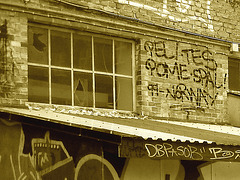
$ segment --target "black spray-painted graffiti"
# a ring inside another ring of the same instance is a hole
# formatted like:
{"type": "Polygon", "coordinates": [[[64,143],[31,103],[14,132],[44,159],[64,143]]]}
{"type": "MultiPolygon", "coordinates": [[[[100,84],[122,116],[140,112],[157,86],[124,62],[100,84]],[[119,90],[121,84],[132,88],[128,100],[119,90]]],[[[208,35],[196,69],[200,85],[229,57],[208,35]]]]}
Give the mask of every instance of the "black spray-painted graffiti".
{"type": "Polygon", "coordinates": [[[193,103],[197,106],[203,105],[203,101],[206,106],[212,106],[214,102],[218,95],[218,92],[209,92],[209,89],[218,89],[223,88],[225,89],[227,74],[224,75],[220,82],[217,71],[218,65],[214,58],[214,53],[208,49],[201,47],[197,47],[193,49],[181,47],[178,42],[173,42],[157,41],[159,42],[145,41],[144,48],[150,56],[146,61],[145,65],[146,69],[150,71],[151,76],[167,79],[175,79],[182,82],[174,84],[171,88],[167,87],[162,88],[159,83],[149,83],[147,88],[151,92],[152,96],[156,95],[157,96],[162,93],[167,97],[171,97],[175,100],[187,100],[193,103]],[[188,87],[183,82],[192,82],[198,84],[197,88],[188,87]]]}
{"type": "MultiPolygon", "coordinates": [[[[178,64],[176,61],[172,69],[166,62],[162,63],[156,63],[156,61],[150,58],[146,60],[146,69],[151,70],[151,75],[153,75],[153,71],[155,71],[158,77],[163,77],[168,78],[171,76],[175,76],[179,79],[177,80],[187,80],[192,78],[194,82],[199,83],[201,83],[204,87],[208,87],[210,85],[209,84],[214,88],[219,88],[223,87],[224,83],[226,83],[226,73],[225,75],[223,84],[217,84],[217,77],[216,72],[213,74],[209,71],[205,69],[201,68],[193,69],[192,72],[188,72],[187,65],[185,64],[178,64]]],[[[214,65],[211,70],[216,70],[214,65]]],[[[206,67],[209,69],[210,69],[210,67],[206,67]]]]}
{"type": "Polygon", "coordinates": [[[172,88],[166,88],[166,90],[162,90],[159,84],[155,83],[156,84],[149,84],[147,88],[152,94],[152,96],[156,95],[157,96],[161,95],[159,94],[161,93],[165,95],[165,97],[171,97],[175,100],[181,100],[182,102],[185,100],[187,100],[191,102],[197,104],[195,105],[199,107],[203,104],[205,104],[207,106],[211,106],[213,105],[215,100],[217,97],[218,93],[217,93],[213,96],[208,93],[205,89],[199,88],[194,89],[190,87],[191,88],[187,88],[187,86],[181,83],[177,85],[172,85],[172,88]]]}

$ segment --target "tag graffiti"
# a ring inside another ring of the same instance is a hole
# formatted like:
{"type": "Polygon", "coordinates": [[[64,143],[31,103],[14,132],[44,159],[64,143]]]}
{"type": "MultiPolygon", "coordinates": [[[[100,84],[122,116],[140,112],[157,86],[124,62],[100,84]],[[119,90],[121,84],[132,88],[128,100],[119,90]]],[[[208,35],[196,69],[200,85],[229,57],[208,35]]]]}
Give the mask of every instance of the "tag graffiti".
{"type": "Polygon", "coordinates": [[[145,144],[145,147],[147,151],[148,155],[148,157],[152,158],[154,157],[159,158],[164,157],[168,158],[177,157],[182,157],[187,159],[196,160],[202,160],[203,158],[203,157],[202,153],[206,151],[205,150],[204,148],[202,149],[201,150],[193,146],[188,145],[186,146],[177,146],[175,149],[172,144],[166,143],[162,143],[164,144],[154,144],[156,145],[150,144],[145,144]]]}
{"type": "Polygon", "coordinates": [[[145,148],[147,152],[147,156],[150,158],[171,158],[169,159],[176,157],[181,159],[198,160],[209,160],[207,159],[214,160],[220,160],[235,159],[235,160],[240,158],[240,150],[237,149],[233,150],[227,150],[220,147],[196,147],[193,145],[180,145],[176,146],[168,143],[163,143],[159,144],[145,144],[145,148]]]}
{"type": "Polygon", "coordinates": [[[236,159],[240,157],[240,150],[231,151],[229,150],[223,150],[223,149],[219,147],[220,148],[209,148],[209,151],[212,153],[214,157],[210,159],[213,159],[211,160],[227,159],[232,158],[236,159]]]}
{"type": "Polygon", "coordinates": [[[192,89],[194,88],[189,88],[185,85],[181,83],[177,85],[172,85],[172,88],[166,88],[166,90],[162,90],[159,84],[155,83],[152,84],[149,84],[147,88],[151,93],[153,97],[154,95],[158,96],[161,94],[163,94],[167,99],[167,97],[171,97],[175,100],[181,100],[182,102],[185,100],[192,102],[190,103],[195,103],[195,105],[199,107],[203,105],[208,106],[213,106],[214,102],[218,95],[217,91],[214,96],[210,95],[205,89],[199,88],[192,89]]]}
{"type": "Polygon", "coordinates": [[[219,94],[217,90],[221,88],[226,89],[227,73],[223,74],[223,70],[218,70],[218,66],[222,67],[222,65],[218,65],[217,61],[215,59],[215,53],[205,47],[201,46],[186,44],[178,42],[167,40],[169,41],[146,41],[144,44],[144,49],[147,53],[149,57],[145,63],[145,68],[147,69],[151,76],[159,78],[159,83],[151,83],[150,81],[147,87],[152,96],[158,96],[163,93],[165,97],[170,97],[175,100],[186,101],[193,103],[197,106],[205,105],[206,107],[213,106],[215,101],[219,94]],[[160,82],[160,80],[165,80],[168,79],[175,80],[178,82],[167,86],[160,82]]]}

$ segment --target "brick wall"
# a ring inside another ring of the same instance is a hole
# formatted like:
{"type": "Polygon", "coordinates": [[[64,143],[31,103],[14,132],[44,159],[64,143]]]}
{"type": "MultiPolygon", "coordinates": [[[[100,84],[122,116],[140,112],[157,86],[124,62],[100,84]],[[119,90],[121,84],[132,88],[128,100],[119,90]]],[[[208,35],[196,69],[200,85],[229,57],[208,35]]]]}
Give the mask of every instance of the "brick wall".
{"type": "Polygon", "coordinates": [[[0,103],[5,105],[16,106],[23,105],[27,100],[27,57],[27,21],[26,17],[21,17],[21,15],[17,13],[13,12],[5,11],[1,11],[0,24],[2,28],[1,35],[1,42],[0,46],[1,50],[0,82],[0,103]],[[4,34],[3,30],[3,26],[5,26],[6,34],[4,34]]]}
{"type": "MultiPolygon", "coordinates": [[[[194,0],[196,1],[188,0],[144,0],[146,1],[138,0],[112,0],[114,1],[104,0],[91,1],[81,0],[69,0],[69,2],[86,7],[91,9],[95,9],[107,12],[113,13],[124,16],[154,24],[173,28],[192,32],[213,37],[220,38],[227,40],[235,41],[239,41],[239,35],[240,23],[236,17],[239,17],[240,11],[240,0],[216,0],[212,1],[208,0],[194,0]]],[[[56,7],[52,4],[52,6],[56,9],[56,7]]]]}
{"type": "Polygon", "coordinates": [[[12,0],[10,4],[3,6],[7,11],[1,10],[1,18],[0,25],[7,21],[7,52],[1,67],[1,103],[7,105],[23,105],[27,100],[27,21],[59,26],[108,35],[119,36],[136,40],[136,96],[137,113],[144,115],[214,123],[224,123],[228,121],[227,117],[226,102],[228,85],[227,80],[228,57],[230,44],[222,41],[209,40],[203,36],[237,42],[240,40],[238,31],[240,27],[237,18],[240,13],[238,0],[215,1],[205,0],[196,1],[180,0],[162,0],[158,1],[152,0],[115,0],[111,1],[103,0],[92,1],[74,0],[63,1],[59,0],[53,0],[49,1],[37,0],[24,1],[12,0]]]}
{"type": "Polygon", "coordinates": [[[138,96],[139,94],[138,100],[139,108],[145,115],[167,117],[186,120],[207,122],[224,123],[227,116],[226,107],[227,94],[226,89],[228,88],[227,81],[228,66],[227,59],[227,50],[221,47],[204,43],[199,43],[188,41],[178,41],[178,39],[173,39],[155,38],[153,39],[145,39],[141,41],[141,60],[139,61],[141,69],[141,73],[138,74],[138,96]]]}

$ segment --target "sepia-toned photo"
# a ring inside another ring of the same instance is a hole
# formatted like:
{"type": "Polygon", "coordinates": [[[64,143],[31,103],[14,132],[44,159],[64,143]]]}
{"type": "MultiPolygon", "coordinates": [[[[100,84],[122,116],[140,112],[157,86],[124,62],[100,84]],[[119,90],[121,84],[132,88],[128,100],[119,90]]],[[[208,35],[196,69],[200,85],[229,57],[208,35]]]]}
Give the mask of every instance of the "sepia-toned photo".
{"type": "Polygon", "coordinates": [[[0,0],[0,180],[236,180],[240,179],[239,171],[240,163],[240,0],[0,0]]]}

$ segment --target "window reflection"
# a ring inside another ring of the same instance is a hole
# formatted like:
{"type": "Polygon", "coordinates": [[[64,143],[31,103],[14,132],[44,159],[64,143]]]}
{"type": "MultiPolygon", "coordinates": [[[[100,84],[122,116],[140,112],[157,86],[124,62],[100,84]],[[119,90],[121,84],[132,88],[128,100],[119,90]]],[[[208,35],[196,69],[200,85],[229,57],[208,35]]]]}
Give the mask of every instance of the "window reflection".
{"type": "Polygon", "coordinates": [[[95,95],[96,99],[96,107],[101,108],[113,108],[113,80],[111,76],[103,75],[96,75],[95,80],[96,91],[95,95]]]}
{"type": "Polygon", "coordinates": [[[93,85],[92,78],[92,74],[88,73],[74,72],[74,104],[78,106],[82,106],[91,107],[93,106],[93,88],[92,83],[93,85]]]}
{"type": "Polygon", "coordinates": [[[92,69],[92,40],[91,36],[87,36],[83,35],[74,34],[74,50],[73,54],[74,58],[74,68],[90,70],[92,69]]]}
{"type": "Polygon", "coordinates": [[[113,72],[113,60],[112,53],[113,55],[112,44],[112,40],[101,38],[94,38],[94,51],[95,69],[96,71],[107,72],[113,72]]]}
{"type": "Polygon", "coordinates": [[[48,83],[49,85],[48,77],[49,79],[48,72],[48,68],[40,67],[29,66],[28,69],[28,100],[34,102],[48,103],[49,101],[49,88],[48,83]]]}
{"type": "Polygon", "coordinates": [[[51,64],[56,66],[69,67],[70,67],[71,63],[71,46],[70,33],[61,32],[57,31],[51,31],[51,64]]]}
{"type": "Polygon", "coordinates": [[[133,98],[132,93],[133,95],[132,88],[132,80],[130,78],[116,77],[116,108],[119,110],[132,110],[133,102],[133,98]]]}
{"type": "Polygon", "coordinates": [[[116,72],[117,74],[130,75],[132,74],[132,44],[127,42],[117,41],[115,41],[115,64],[116,72]]]}
{"type": "Polygon", "coordinates": [[[52,95],[52,103],[54,104],[71,105],[72,103],[71,98],[71,80],[70,71],[56,69],[52,69],[51,76],[52,74],[52,81],[51,85],[52,95]]]}

